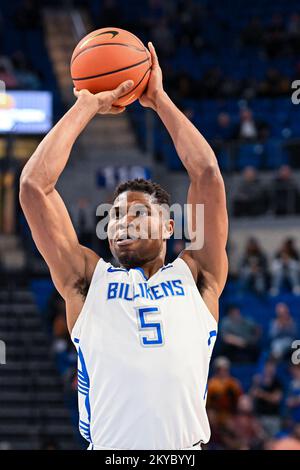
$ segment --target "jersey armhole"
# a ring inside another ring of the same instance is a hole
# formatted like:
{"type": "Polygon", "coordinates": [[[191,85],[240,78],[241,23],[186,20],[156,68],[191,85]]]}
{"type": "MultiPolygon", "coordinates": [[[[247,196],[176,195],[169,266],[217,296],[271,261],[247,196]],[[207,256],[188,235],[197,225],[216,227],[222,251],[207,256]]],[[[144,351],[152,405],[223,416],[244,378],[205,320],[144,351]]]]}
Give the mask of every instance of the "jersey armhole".
{"type": "Polygon", "coordinates": [[[73,327],[70,335],[73,342],[74,342],[74,338],[80,338],[80,332],[83,320],[84,320],[87,309],[91,299],[92,286],[95,284],[107,269],[107,267],[110,264],[106,262],[101,258],[100,258],[95,268],[90,284],[87,295],[82,308],[73,327]]]}
{"type": "Polygon", "coordinates": [[[218,322],[213,315],[206,304],[202,296],[199,291],[194,278],[191,270],[187,263],[183,258],[179,257],[177,257],[177,258],[173,264],[176,262],[180,267],[181,265],[181,270],[182,274],[186,276],[189,280],[196,288],[202,303],[206,312],[207,312],[209,320],[211,318],[217,328],[218,322]]]}

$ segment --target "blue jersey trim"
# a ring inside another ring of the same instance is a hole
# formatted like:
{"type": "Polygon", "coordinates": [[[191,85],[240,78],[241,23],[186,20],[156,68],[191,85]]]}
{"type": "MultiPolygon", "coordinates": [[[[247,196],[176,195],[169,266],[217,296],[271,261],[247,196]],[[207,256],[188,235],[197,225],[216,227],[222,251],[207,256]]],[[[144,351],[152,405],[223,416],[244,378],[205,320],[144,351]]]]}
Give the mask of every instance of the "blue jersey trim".
{"type": "Polygon", "coordinates": [[[144,280],[148,281],[148,278],[147,278],[143,269],[144,268],[138,267],[133,268],[131,269],[137,270],[141,273],[144,279],[144,280]]]}
{"type": "Polygon", "coordinates": [[[81,419],[79,421],[79,428],[81,433],[85,439],[92,443],[91,435],[90,431],[91,415],[91,411],[89,395],[90,389],[90,381],[87,369],[82,351],[80,347],[78,349],[78,356],[80,365],[82,369],[81,371],[78,367],[78,392],[85,396],[85,404],[87,415],[88,422],[86,422],[81,419]]]}
{"type": "Polygon", "coordinates": [[[217,336],[217,331],[215,330],[213,330],[209,332],[208,345],[209,347],[211,344],[211,340],[212,338],[217,336]]]}

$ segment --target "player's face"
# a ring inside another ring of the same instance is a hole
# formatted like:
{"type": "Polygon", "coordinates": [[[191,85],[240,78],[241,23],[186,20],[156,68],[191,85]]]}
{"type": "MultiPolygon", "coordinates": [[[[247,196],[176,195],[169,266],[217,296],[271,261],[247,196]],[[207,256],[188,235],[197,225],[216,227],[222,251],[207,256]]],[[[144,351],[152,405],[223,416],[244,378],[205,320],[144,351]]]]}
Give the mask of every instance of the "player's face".
{"type": "Polygon", "coordinates": [[[166,213],[161,205],[157,204],[149,194],[136,191],[128,191],[120,194],[114,202],[113,206],[110,213],[110,218],[108,226],[108,235],[111,252],[118,261],[124,266],[129,268],[143,265],[163,254],[165,250],[165,241],[172,233],[173,225],[173,221],[168,218],[166,213]]]}

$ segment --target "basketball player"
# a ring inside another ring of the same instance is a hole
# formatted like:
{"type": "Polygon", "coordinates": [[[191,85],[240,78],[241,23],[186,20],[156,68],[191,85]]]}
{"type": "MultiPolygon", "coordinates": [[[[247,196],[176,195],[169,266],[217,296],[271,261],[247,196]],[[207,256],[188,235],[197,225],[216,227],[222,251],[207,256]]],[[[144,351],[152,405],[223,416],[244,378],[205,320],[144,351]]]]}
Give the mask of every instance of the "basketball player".
{"type": "Polygon", "coordinates": [[[225,248],[227,237],[227,218],[224,185],[214,153],[204,138],[186,117],[181,113],[163,89],[162,74],[153,45],[149,43],[153,65],[147,89],[140,99],[140,104],[157,112],[172,138],[179,156],[188,173],[190,180],[187,201],[191,205],[190,222],[194,229],[196,224],[195,209],[197,204],[204,204],[204,246],[198,250],[185,249],[173,263],[164,266],[167,239],[172,235],[174,220],[161,217],[157,207],[170,202],[167,193],[157,184],[143,180],[128,181],[117,188],[108,231],[115,234],[109,240],[111,250],[119,265],[117,269],[89,249],[80,245],[65,206],[55,187],[58,179],[68,161],[71,149],[77,137],[96,114],[119,113],[125,109],[114,106],[116,99],[130,90],[133,82],[124,82],[117,89],[93,95],[86,90],[76,91],[77,101],[42,141],[24,168],[21,179],[20,200],[36,245],[49,267],[54,284],[66,302],[67,324],[78,353],[78,387],[80,419],[80,431],[90,444],[88,449],[197,449],[209,440],[210,432],[205,406],[209,362],[217,332],[218,301],[227,277],[227,259],[225,248]],[[129,229],[134,223],[145,236],[150,223],[158,230],[159,238],[129,238],[129,229]],[[136,217],[130,209],[142,207],[147,209],[135,211],[136,217]]]}

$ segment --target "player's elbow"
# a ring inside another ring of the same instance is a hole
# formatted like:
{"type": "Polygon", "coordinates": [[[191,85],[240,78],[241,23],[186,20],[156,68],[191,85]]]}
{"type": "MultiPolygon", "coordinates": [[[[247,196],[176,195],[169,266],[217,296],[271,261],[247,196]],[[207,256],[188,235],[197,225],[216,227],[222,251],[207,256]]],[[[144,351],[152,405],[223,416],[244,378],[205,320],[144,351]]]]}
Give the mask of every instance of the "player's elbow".
{"type": "Polygon", "coordinates": [[[19,198],[21,206],[23,207],[29,203],[34,198],[38,191],[38,187],[33,178],[29,175],[23,172],[21,175],[20,182],[19,198]]]}
{"type": "Polygon", "coordinates": [[[204,165],[202,165],[195,169],[194,173],[193,171],[192,179],[197,182],[203,184],[203,183],[211,185],[214,183],[217,184],[222,182],[222,177],[218,164],[213,162],[211,162],[204,165]]]}

